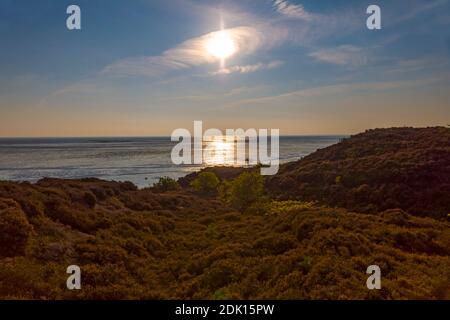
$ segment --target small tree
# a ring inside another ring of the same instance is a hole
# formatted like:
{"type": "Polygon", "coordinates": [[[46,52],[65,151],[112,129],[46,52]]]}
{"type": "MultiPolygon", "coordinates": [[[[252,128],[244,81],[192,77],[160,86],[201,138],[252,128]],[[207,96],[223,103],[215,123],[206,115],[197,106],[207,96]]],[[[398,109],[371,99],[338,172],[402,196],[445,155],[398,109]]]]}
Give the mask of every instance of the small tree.
{"type": "Polygon", "coordinates": [[[212,172],[201,172],[196,179],[192,181],[190,185],[197,191],[203,194],[209,195],[213,195],[217,193],[219,184],[220,184],[220,181],[216,174],[212,172]]]}
{"type": "Polygon", "coordinates": [[[178,190],[181,188],[180,187],[177,181],[169,177],[161,177],[157,183],[155,183],[154,188],[159,191],[163,192],[170,191],[178,190]]]}
{"type": "Polygon", "coordinates": [[[262,176],[257,172],[245,172],[232,181],[223,185],[222,191],[222,195],[224,199],[228,202],[235,208],[241,211],[244,211],[252,205],[263,198],[264,194],[264,180],[262,176]]]}

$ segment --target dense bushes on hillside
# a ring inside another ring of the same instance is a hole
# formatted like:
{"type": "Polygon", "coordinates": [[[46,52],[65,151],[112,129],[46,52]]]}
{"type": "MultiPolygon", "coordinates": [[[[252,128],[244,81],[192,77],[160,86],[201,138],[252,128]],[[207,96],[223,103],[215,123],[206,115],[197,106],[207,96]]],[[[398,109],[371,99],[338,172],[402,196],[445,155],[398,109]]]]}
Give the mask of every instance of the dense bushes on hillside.
{"type": "Polygon", "coordinates": [[[14,256],[23,254],[32,230],[31,226],[28,222],[27,218],[18,205],[14,200],[0,198],[0,257],[14,256]]]}
{"type": "Polygon", "coordinates": [[[445,218],[450,212],[450,128],[437,127],[420,129],[410,128],[400,128],[371,130],[344,140],[340,143],[318,151],[299,161],[281,166],[279,174],[267,180],[267,187],[277,197],[283,199],[295,199],[320,202],[332,206],[344,207],[351,210],[366,212],[376,212],[399,207],[412,214],[445,218]]]}
{"type": "Polygon", "coordinates": [[[196,179],[201,172],[211,172],[215,174],[221,181],[228,180],[232,180],[238,177],[242,173],[247,171],[247,169],[239,167],[216,166],[218,167],[208,167],[203,169],[199,172],[194,172],[183,177],[178,180],[179,184],[184,188],[189,187],[192,182],[196,179]]]}
{"type": "Polygon", "coordinates": [[[269,298],[284,299],[325,298],[340,299],[359,298],[449,298],[450,244],[449,223],[428,218],[416,218],[399,209],[387,211],[374,215],[351,213],[343,209],[331,209],[297,201],[264,201],[265,210],[241,213],[219,200],[209,197],[198,196],[187,191],[155,193],[150,189],[137,190],[126,184],[97,181],[71,181],[45,180],[35,185],[0,182],[1,217],[14,216],[14,224],[0,224],[5,231],[17,224],[12,241],[15,253],[0,258],[0,298],[69,299],[185,299],[265,299],[269,298]],[[366,267],[371,264],[379,264],[383,273],[383,286],[381,291],[369,291],[366,287],[366,267]],[[65,287],[67,265],[78,264],[82,270],[82,291],[69,291],[65,287]],[[95,193],[97,199],[95,207],[84,201],[86,192],[95,193]]]}

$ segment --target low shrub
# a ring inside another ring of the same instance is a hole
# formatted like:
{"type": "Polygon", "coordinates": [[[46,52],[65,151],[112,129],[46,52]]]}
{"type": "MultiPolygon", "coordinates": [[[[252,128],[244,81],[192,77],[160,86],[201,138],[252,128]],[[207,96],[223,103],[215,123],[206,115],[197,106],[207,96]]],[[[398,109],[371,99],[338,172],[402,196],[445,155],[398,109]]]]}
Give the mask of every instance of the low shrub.
{"type": "Polygon", "coordinates": [[[154,189],[158,191],[163,192],[179,190],[181,188],[180,187],[177,181],[169,177],[161,177],[158,182],[154,185],[154,189]]]}
{"type": "Polygon", "coordinates": [[[7,257],[19,256],[24,254],[32,229],[32,227],[29,223],[26,216],[16,202],[10,199],[0,199],[0,256],[7,257]]]}
{"type": "Polygon", "coordinates": [[[313,208],[314,204],[314,202],[297,201],[292,200],[288,200],[286,201],[273,201],[268,204],[268,212],[272,214],[288,213],[291,212],[306,210],[313,208]]]}
{"type": "Polygon", "coordinates": [[[85,192],[84,195],[84,200],[90,209],[95,208],[97,201],[97,199],[93,192],[85,192]]]}

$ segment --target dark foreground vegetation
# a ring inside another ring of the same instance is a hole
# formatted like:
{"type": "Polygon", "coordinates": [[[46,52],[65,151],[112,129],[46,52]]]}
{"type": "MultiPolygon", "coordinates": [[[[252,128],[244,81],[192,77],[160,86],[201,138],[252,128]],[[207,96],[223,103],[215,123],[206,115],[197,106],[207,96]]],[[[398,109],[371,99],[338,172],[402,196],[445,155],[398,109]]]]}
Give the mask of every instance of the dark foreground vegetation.
{"type": "Polygon", "coordinates": [[[318,152],[298,162],[283,166],[279,176],[264,180],[255,170],[223,168],[208,169],[175,182],[165,177],[153,188],[139,190],[130,183],[108,182],[94,179],[74,180],[44,179],[35,184],[0,182],[0,298],[63,299],[402,299],[450,299],[450,223],[446,220],[449,212],[449,128],[391,129],[370,131],[318,152]],[[69,291],[66,287],[66,267],[73,264],[80,266],[82,271],[82,290],[69,291]],[[382,269],[382,290],[368,290],[366,286],[366,268],[374,263],[382,269]]]}

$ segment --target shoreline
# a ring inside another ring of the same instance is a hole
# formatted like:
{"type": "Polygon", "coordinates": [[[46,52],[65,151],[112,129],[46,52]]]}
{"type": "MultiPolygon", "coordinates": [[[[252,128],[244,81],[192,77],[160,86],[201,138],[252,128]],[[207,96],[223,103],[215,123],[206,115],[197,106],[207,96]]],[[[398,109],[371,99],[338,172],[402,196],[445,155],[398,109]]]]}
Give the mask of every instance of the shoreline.
{"type": "MultiPolygon", "coordinates": [[[[109,181],[131,181],[140,188],[145,188],[157,182],[160,177],[168,176],[174,179],[178,179],[208,166],[222,165],[221,154],[217,154],[217,158],[207,155],[202,165],[174,165],[171,159],[171,152],[176,144],[165,138],[152,139],[148,137],[138,141],[129,139],[122,143],[115,142],[116,139],[92,143],[88,140],[79,141],[74,144],[69,140],[54,141],[46,141],[22,142],[16,145],[14,140],[10,146],[6,143],[0,143],[0,177],[5,181],[29,181],[34,183],[45,177],[67,179],[97,178],[109,181]]],[[[342,138],[341,136],[329,137],[309,137],[299,138],[295,137],[281,138],[280,143],[280,163],[296,161],[318,149],[338,143],[342,138]]],[[[241,164],[234,164],[226,160],[224,166],[241,166],[241,164]]]]}
{"type": "MultiPolygon", "coordinates": [[[[4,180],[0,179],[0,183],[9,183],[26,184],[37,185],[41,181],[49,181],[72,182],[97,181],[102,182],[120,183],[129,184],[133,185],[138,190],[149,189],[153,188],[157,181],[153,184],[148,186],[142,187],[137,185],[131,181],[127,180],[111,180],[94,177],[74,178],[42,177],[35,181],[19,180],[4,180]]],[[[221,170],[228,171],[228,170],[241,172],[257,168],[259,166],[210,166],[199,168],[198,170],[191,172],[186,172],[186,174],[174,180],[180,183],[180,180],[184,180],[188,177],[197,175],[202,172],[207,171],[216,171],[214,170],[223,171],[221,170]]],[[[290,161],[285,164],[291,163],[295,163],[297,161],[290,161]]],[[[168,177],[166,176],[161,176],[160,178],[168,177]]]]}

